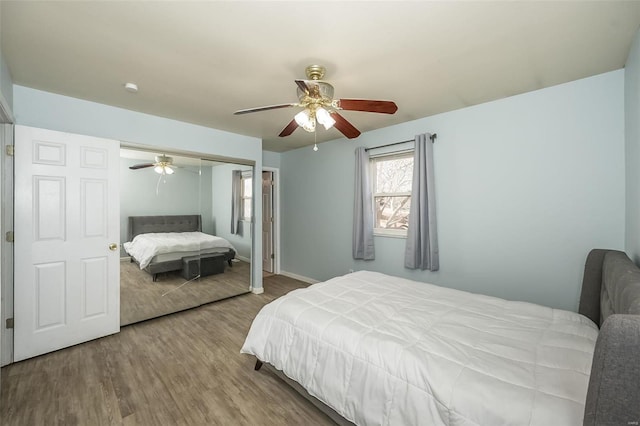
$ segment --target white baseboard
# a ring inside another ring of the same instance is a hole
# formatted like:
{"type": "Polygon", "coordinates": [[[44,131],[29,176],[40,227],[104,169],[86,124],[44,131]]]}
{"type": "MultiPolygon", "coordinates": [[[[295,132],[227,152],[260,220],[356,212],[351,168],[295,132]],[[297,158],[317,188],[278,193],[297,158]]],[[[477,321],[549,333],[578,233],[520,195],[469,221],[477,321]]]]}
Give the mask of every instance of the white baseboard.
{"type": "Polygon", "coordinates": [[[260,294],[264,293],[264,287],[260,287],[258,288],[252,288],[251,291],[254,294],[260,294]]]}
{"type": "Polygon", "coordinates": [[[307,277],[303,276],[293,273],[282,270],[281,269],[280,274],[281,275],[301,281],[311,284],[314,284],[320,282],[320,281],[307,277]]]}

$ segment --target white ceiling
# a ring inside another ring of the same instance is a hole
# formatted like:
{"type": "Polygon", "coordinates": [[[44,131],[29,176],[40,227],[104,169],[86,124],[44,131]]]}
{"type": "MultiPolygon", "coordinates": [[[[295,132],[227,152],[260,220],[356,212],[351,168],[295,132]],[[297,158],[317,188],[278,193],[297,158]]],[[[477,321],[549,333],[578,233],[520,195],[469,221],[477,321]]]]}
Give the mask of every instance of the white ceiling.
{"type": "MultiPolygon", "coordinates": [[[[363,132],[623,68],[633,37],[640,25],[640,1],[496,2],[402,2],[323,1],[163,2],[124,1],[34,2],[4,0],[0,4],[2,50],[16,84],[264,139],[263,148],[279,152],[314,143],[314,135],[299,129],[286,139],[277,136],[298,110],[288,109],[234,116],[234,110],[297,101],[295,79],[303,78],[306,65],[319,63],[327,68],[325,79],[335,86],[335,98],[360,98],[394,100],[400,109],[393,115],[345,111],[342,115],[363,132]],[[138,94],[127,93],[122,86],[128,81],[139,84],[138,94]]],[[[335,129],[317,131],[318,142],[342,137],[335,129]]]]}

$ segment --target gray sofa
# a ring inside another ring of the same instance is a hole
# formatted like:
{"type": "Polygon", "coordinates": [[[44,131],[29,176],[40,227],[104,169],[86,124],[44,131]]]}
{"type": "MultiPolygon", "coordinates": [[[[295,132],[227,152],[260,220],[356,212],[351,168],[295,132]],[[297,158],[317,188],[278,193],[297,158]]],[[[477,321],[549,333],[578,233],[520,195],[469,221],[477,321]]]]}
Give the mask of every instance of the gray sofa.
{"type": "Polygon", "coordinates": [[[640,425],[640,269],[621,251],[595,249],[590,252],[586,260],[579,308],[579,312],[588,317],[601,326],[596,344],[585,407],[584,425],[640,425]]]}

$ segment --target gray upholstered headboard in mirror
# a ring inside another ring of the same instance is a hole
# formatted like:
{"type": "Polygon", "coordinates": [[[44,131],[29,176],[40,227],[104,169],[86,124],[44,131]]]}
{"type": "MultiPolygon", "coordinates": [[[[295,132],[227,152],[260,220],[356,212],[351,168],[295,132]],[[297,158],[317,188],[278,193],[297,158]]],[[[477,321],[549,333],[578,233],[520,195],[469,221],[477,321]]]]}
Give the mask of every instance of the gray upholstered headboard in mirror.
{"type": "Polygon", "coordinates": [[[128,223],[128,241],[132,241],[135,236],[146,233],[186,232],[202,231],[201,215],[166,215],[164,216],[130,216],[128,223]]]}

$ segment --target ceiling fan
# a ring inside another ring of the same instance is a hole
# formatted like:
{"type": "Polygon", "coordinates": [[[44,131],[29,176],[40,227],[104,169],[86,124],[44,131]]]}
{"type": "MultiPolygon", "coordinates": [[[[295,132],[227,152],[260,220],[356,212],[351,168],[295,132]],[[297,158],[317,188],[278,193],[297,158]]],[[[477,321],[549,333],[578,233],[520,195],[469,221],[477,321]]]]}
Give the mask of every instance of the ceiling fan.
{"type": "Polygon", "coordinates": [[[352,99],[333,99],[334,89],[332,85],[322,80],[326,71],[324,67],[319,65],[310,65],[305,70],[308,80],[295,80],[299,102],[274,105],[240,110],[236,111],[235,115],[292,107],[300,107],[305,109],[295,115],[294,119],[282,130],[279,136],[283,137],[291,135],[299,126],[308,132],[315,132],[317,122],[327,129],[334,127],[348,138],[356,138],[362,133],[342,116],[337,111],[344,110],[394,114],[397,110],[397,105],[391,101],[352,99]]]}
{"type": "Polygon", "coordinates": [[[136,164],[129,167],[132,170],[154,167],[154,171],[159,174],[164,175],[170,175],[174,173],[174,168],[177,167],[172,165],[173,161],[173,158],[165,155],[159,155],[155,157],[155,163],[146,163],[136,164]]]}

